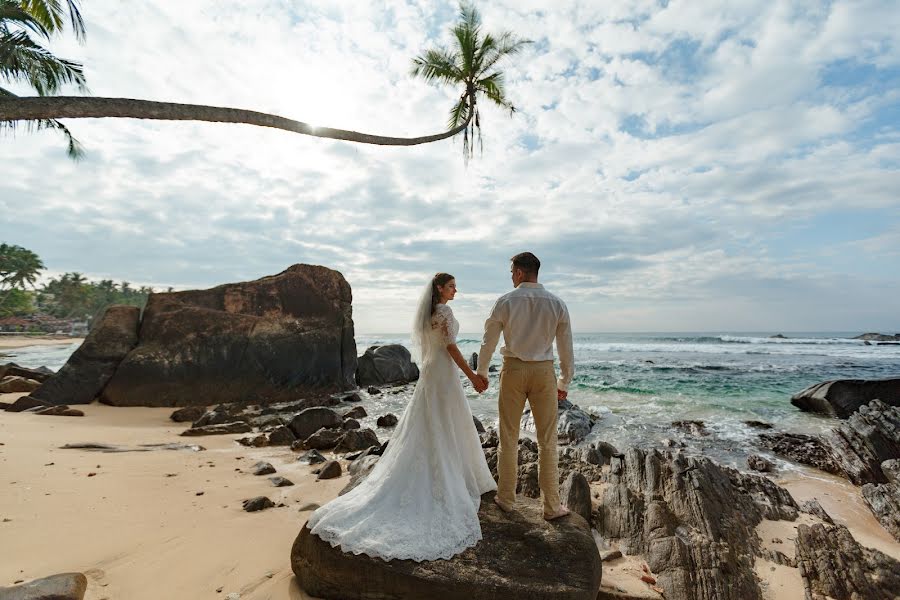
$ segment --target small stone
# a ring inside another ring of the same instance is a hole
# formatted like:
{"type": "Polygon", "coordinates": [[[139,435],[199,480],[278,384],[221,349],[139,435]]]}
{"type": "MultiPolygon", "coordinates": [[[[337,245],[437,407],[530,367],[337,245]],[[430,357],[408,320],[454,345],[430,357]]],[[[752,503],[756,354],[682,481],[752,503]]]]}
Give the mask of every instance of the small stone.
{"type": "Polygon", "coordinates": [[[337,461],[332,460],[325,463],[318,473],[317,480],[330,479],[336,478],[342,476],[342,469],[340,463],[337,461]]]}
{"type": "Polygon", "coordinates": [[[364,407],[360,406],[355,406],[342,415],[344,419],[359,419],[364,418],[368,416],[367,412],[364,407]]]}
{"type": "Polygon", "coordinates": [[[205,492],[201,491],[200,492],[196,492],[195,496],[203,496],[205,492]]]}
{"type": "Polygon", "coordinates": [[[355,419],[347,419],[343,421],[342,426],[341,426],[343,430],[347,431],[361,428],[361,424],[355,419]]]}
{"type": "Polygon", "coordinates": [[[291,481],[281,476],[274,477],[270,477],[268,481],[271,481],[275,487],[283,487],[292,486],[295,484],[291,481]]]}
{"type": "Polygon", "coordinates": [[[271,474],[276,473],[276,469],[269,463],[264,461],[260,461],[252,467],[252,471],[254,475],[259,476],[271,474]]]}
{"type": "Polygon", "coordinates": [[[268,497],[260,496],[248,500],[244,500],[242,504],[243,508],[246,512],[255,512],[274,507],[275,505],[268,497]]]}
{"type": "Polygon", "coordinates": [[[398,422],[398,418],[393,414],[389,413],[378,417],[378,418],[376,423],[378,427],[382,427],[387,428],[394,427],[398,422]]]}
{"type": "Polygon", "coordinates": [[[346,396],[341,399],[344,402],[361,402],[362,398],[357,393],[353,393],[346,396]]]}
{"type": "Polygon", "coordinates": [[[327,460],[319,451],[315,450],[310,450],[302,454],[298,457],[297,461],[310,465],[323,463],[327,460]]]}
{"type": "Polygon", "coordinates": [[[367,393],[371,395],[377,395],[381,394],[381,390],[378,388],[374,386],[369,386],[367,389],[367,393]]]}
{"type": "Polygon", "coordinates": [[[656,579],[650,575],[646,574],[643,574],[640,579],[644,582],[651,585],[655,585],[656,583],[656,579]]]}
{"type": "Polygon", "coordinates": [[[308,503],[301,506],[298,510],[300,511],[298,512],[314,511],[321,507],[320,506],[320,505],[316,503],[308,503]]]}
{"type": "Polygon", "coordinates": [[[91,472],[87,474],[87,477],[93,477],[97,475],[97,473],[95,472],[91,472]]]}
{"type": "Polygon", "coordinates": [[[601,552],[601,561],[604,562],[610,561],[622,558],[622,553],[618,550],[610,550],[601,552]]]}

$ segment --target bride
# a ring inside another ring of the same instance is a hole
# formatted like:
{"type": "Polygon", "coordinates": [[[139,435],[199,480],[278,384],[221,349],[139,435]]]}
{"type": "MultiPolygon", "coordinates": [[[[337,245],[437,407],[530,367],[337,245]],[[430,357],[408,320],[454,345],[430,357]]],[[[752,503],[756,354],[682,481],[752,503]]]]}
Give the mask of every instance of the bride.
{"type": "Polygon", "coordinates": [[[420,351],[421,374],[412,397],[382,457],[365,480],[350,492],[331,501],[314,512],[308,523],[311,532],[345,552],[368,555],[386,560],[409,559],[416,561],[447,559],[476,544],[482,537],[478,516],[481,495],[497,488],[486,462],[457,369],[462,370],[479,393],[484,390],[483,383],[469,367],[455,343],[459,325],[447,303],[458,293],[453,275],[438,272],[427,286],[420,300],[413,326],[413,343],[420,351]]]}

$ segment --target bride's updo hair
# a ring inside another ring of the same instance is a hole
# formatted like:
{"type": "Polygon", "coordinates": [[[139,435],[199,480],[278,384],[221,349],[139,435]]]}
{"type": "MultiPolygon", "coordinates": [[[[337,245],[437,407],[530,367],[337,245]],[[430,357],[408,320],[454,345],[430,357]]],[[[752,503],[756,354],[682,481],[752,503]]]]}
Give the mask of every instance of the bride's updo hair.
{"type": "Polygon", "coordinates": [[[432,282],[431,313],[433,315],[441,298],[441,294],[438,286],[443,286],[455,278],[453,275],[447,273],[439,272],[433,277],[432,282]]]}

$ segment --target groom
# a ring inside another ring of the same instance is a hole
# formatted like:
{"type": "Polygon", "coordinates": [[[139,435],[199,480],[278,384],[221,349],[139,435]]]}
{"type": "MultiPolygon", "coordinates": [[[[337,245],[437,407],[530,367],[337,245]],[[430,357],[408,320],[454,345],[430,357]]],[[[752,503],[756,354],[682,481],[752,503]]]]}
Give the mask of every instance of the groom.
{"type": "Polygon", "coordinates": [[[483,341],[478,358],[478,374],[483,388],[487,388],[490,362],[502,332],[505,344],[501,349],[503,364],[500,378],[499,413],[498,489],[495,501],[505,512],[512,510],[515,500],[520,422],[527,398],[536,428],[539,452],[539,485],[542,493],[544,518],[550,520],[566,516],[570,511],[560,504],[557,444],[557,404],[567,398],[567,389],[574,375],[572,335],[568,311],[563,301],[546,290],[538,281],[540,262],[534,254],[526,251],[511,258],[511,276],[515,289],[499,298],[486,322],[483,341]],[[555,337],[560,359],[561,377],[557,380],[554,368],[553,342],[555,337]]]}

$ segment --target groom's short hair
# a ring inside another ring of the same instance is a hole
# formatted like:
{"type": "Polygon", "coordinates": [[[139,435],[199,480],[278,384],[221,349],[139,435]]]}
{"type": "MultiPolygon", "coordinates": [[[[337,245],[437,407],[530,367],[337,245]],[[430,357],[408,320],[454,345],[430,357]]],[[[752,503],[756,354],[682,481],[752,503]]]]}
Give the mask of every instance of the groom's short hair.
{"type": "Polygon", "coordinates": [[[523,252],[512,257],[511,259],[513,267],[520,269],[527,274],[536,276],[538,275],[541,263],[537,257],[530,252],[523,252]]]}

